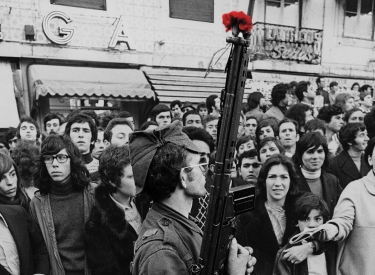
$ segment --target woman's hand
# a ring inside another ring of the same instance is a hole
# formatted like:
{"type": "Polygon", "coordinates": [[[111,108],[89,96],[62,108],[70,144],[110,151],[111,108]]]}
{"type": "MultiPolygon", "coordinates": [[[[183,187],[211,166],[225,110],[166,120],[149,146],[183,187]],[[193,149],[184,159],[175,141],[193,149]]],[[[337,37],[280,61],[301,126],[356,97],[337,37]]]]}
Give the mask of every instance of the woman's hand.
{"type": "Polygon", "coordinates": [[[311,256],[313,252],[313,248],[308,245],[308,243],[306,243],[301,245],[292,247],[288,249],[284,250],[284,254],[285,253],[283,257],[284,259],[289,261],[294,264],[298,264],[305,260],[310,254],[311,256]]]}

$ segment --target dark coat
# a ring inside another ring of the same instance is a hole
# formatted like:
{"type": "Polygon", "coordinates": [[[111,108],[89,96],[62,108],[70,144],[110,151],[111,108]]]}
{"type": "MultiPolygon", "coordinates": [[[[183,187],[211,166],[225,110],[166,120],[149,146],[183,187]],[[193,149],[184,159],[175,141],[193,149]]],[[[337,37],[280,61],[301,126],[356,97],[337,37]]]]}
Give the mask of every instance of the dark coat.
{"type": "Polygon", "coordinates": [[[85,226],[85,248],[88,265],[91,270],[92,275],[102,274],[103,275],[112,274],[110,275],[130,274],[130,263],[133,258],[133,244],[137,239],[137,234],[131,225],[125,219],[125,214],[113,201],[109,196],[108,191],[102,186],[98,186],[95,191],[95,197],[96,203],[91,211],[89,219],[85,226]]]}
{"type": "MultiPolygon", "coordinates": [[[[0,212],[6,222],[16,244],[20,263],[20,274],[25,275],[38,274],[36,273],[45,274],[50,274],[49,257],[45,242],[40,231],[32,221],[31,217],[23,207],[14,205],[0,205],[0,212]]],[[[9,275],[9,272],[0,264],[0,275],[9,275]]]]}
{"type": "MultiPolygon", "coordinates": [[[[290,261],[283,259],[284,253],[283,251],[293,246],[288,243],[286,246],[279,250],[276,257],[275,264],[273,272],[273,275],[309,275],[308,268],[307,259],[298,264],[292,264],[290,261]]],[[[336,275],[336,253],[337,245],[334,245],[325,251],[326,264],[328,275],[336,275]]]]}
{"type": "MultiPolygon", "coordinates": [[[[341,188],[340,183],[337,177],[331,174],[322,171],[321,176],[320,178],[322,182],[323,192],[323,198],[327,205],[330,212],[330,217],[332,217],[333,216],[333,212],[342,191],[342,186],[341,188]]],[[[298,182],[299,190],[303,192],[311,192],[311,190],[307,182],[300,169],[298,171],[299,177],[298,182]]]]}
{"type": "Polygon", "coordinates": [[[286,227],[281,245],[279,245],[273,229],[273,227],[266,208],[265,207],[265,201],[260,198],[256,201],[256,205],[253,211],[240,215],[237,220],[235,225],[236,231],[236,237],[239,244],[252,247],[254,251],[253,254],[257,261],[256,265],[255,265],[253,274],[258,275],[271,275],[273,270],[275,260],[278,250],[286,244],[295,231],[295,226],[293,223],[293,205],[296,198],[288,198],[285,203],[286,227]]]}
{"type": "Polygon", "coordinates": [[[347,151],[342,151],[340,154],[333,158],[327,170],[327,172],[334,175],[339,179],[340,185],[344,188],[351,182],[359,179],[367,175],[371,168],[364,160],[364,155],[362,155],[361,160],[361,168],[359,172],[354,162],[350,156],[347,151]]]}

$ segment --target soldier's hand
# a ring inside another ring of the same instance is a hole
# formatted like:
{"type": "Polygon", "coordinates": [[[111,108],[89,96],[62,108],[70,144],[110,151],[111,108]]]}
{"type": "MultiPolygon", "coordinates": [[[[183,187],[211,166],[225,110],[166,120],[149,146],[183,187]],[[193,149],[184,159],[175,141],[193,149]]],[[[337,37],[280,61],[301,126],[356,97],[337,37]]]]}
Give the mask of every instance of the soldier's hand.
{"type": "Polygon", "coordinates": [[[234,238],[233,238],[229,248],[228,263],[228,270],[227,270],[229,275],[240,275],[249,274],[253,271],[253,267],[256,262],[255,258],[251,256],[252,250],[250,247],[243,247],[237,243],[236,239],[234,238]]]}

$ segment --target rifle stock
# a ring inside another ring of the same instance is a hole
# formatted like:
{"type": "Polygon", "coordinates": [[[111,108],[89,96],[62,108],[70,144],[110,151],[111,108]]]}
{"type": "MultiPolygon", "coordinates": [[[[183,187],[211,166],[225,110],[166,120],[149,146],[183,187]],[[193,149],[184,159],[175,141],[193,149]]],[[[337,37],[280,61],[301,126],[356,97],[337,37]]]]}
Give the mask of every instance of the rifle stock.
{"type": "Polygon", "coordinates": [[[232,43],[232,47],[226,70],[227,74],[225,88],[222,92],[221,99],[221,117],[219,123],[219,134],[218,145],[215,162],[214,177],[213,184],[211,187],[203,238],[200,254],[199,264],[195,273],[203,275],[216,275],[225,273],[226,262],[229,244],[234,235],[234,231],[233,224],[235,216],[254,208],[254,204],[255,188],[249,184],[244,186],[230,188],[231,181],[230,172],[235,155],[235,147],[237,136],[247,73],[247,69],[249,60],[249,40],[241,37],[226,38],[228,43],[232,43]]]}

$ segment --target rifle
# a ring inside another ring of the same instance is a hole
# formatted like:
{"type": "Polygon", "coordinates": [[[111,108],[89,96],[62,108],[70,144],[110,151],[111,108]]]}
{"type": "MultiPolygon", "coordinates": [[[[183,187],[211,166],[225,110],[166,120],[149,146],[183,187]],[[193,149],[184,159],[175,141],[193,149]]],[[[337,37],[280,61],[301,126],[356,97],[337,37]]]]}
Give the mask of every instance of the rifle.
{"type": "Polygon", "coordinates": [[[240,31],[238,22],[233,26],[232,37],[225,40],[232,45],[231,51],[226,68],[227,75],[225,87],[222,91],[221,96],[221,116],[219,122],[219,135],[215,164],[213,185],[211,187],[206,219],[201,249],[200,254],[199,263],[193,273],[204,275],[216,275],[225,273],[228,246],[234,235],[233,223],[236,216],[254,208],[255,196],[255,187],[249,184],[233,188],[230,188],[231,183],[230,172],[235,155],[235,147],[243,98],[249,58],[249,31],[243,34],[244,38],[238,36],[240,31]]]}

